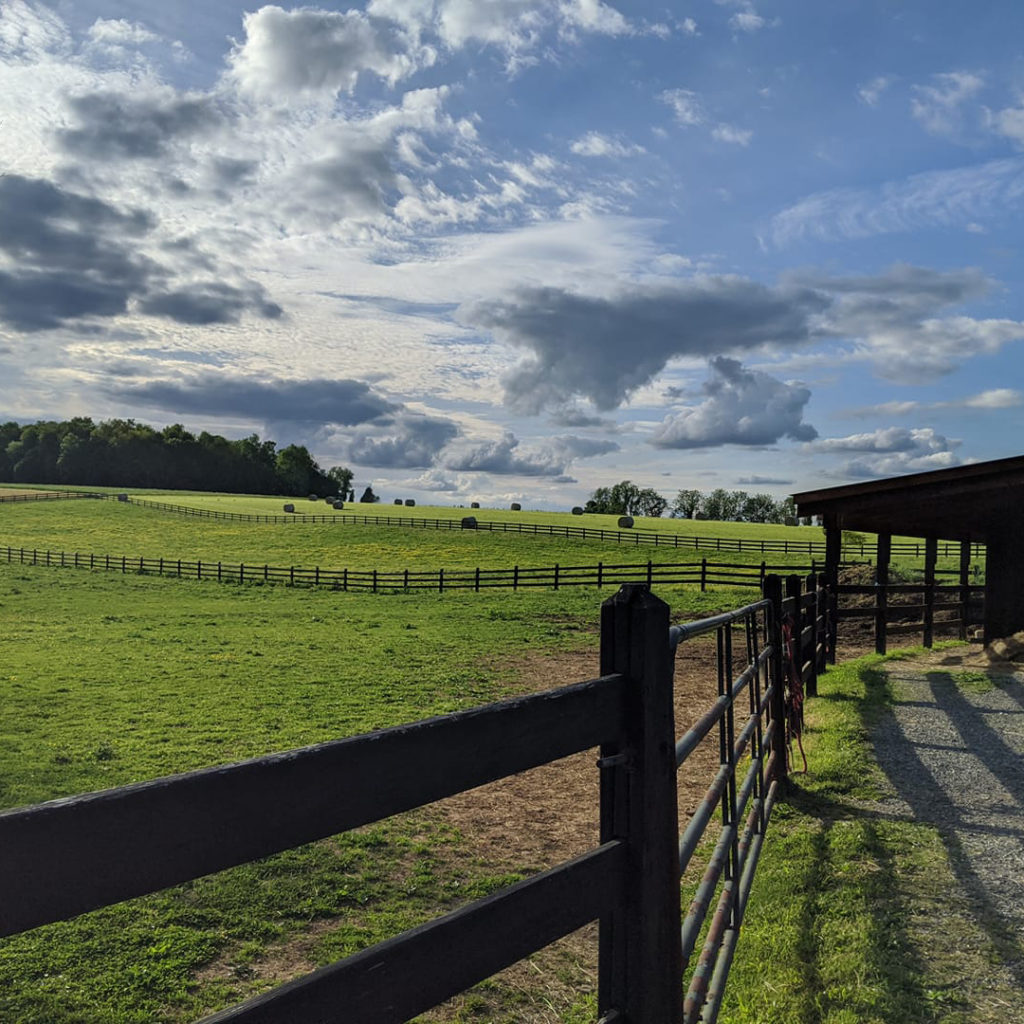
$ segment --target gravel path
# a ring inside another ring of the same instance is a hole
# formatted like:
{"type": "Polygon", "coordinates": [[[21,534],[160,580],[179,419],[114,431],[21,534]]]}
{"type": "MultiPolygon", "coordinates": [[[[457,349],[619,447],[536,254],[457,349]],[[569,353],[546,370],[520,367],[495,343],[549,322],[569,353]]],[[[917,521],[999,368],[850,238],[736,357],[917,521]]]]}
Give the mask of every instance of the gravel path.
{"type": "Polygon", "coordinates": [[[973,918],[1000,951],[1001,967],[1019,990],[1024,978],[1024,773],[1024,666],[1002,662],[991,664],[978,648],[960,648],[885,665],[896,697],[892,715],[884,715],[873,735],[877,759],[896,790],[896,798],[884,802],[886,812],[934,825],[943,838],[956,879],[969,903],[973,918]]]}

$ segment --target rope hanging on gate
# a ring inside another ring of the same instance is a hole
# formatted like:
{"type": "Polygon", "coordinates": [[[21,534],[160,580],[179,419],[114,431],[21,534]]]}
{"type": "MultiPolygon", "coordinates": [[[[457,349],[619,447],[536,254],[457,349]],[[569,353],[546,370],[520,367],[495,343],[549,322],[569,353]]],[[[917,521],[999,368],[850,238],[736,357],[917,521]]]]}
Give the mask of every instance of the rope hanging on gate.
{"type": "Polygon", "coordinates": [[[800,665],[796,652],[793,631],[795,621],[793,615],[786,615],[782,620],[783,658],[786,665],[786,674],[789,684],[789,695],[786,701],[787,713],[787,742],[790,748],[790,755],[792,760],[792,737],[796,737],[803,762],[803,769],[801,773],[806,774],[808,770],[807,760],[802,744],[804,691],[800,665]]]}

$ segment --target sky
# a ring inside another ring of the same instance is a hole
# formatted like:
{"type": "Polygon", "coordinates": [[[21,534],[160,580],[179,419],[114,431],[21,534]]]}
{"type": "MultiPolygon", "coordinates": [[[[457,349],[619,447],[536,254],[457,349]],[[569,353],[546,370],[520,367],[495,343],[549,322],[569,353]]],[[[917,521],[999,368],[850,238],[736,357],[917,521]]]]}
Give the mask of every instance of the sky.
{"type": "Polygon", "coordinates": [[[671,498],[682,489],[785,493],[1016,455],[1024,450],[1024,252],[1024,4],[994,0],[977,6],[920,0],[698,0],[683,4],[590,0],[385,0],[297,7],[174,0],[0,0],[0,421],[112,417],[306,445],[322,466],[347,465],[379,494],[438,504],[523,502],[524,507],[563,508],[582,503],[595,488],[627,479],[671,498]]]}

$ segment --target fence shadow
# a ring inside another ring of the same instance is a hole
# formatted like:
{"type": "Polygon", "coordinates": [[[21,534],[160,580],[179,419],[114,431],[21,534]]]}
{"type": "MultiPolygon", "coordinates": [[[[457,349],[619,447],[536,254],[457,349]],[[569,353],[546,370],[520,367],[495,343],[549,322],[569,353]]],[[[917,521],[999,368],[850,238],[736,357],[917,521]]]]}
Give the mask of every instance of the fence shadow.
{"type": "MultiPolygon", "coordinates": [[[[1018,986],[1024,987],[1024,886],[1019,868],[1024,861],[1024,775],[1020,753],[1007,742],[1006,732],[1024,726],[1024,710],[994,706],[1008,702],[1004,699],[977,704],[967,699],[950,670],[924,673],[920,685],[905,679],[902,689],[913,688],[913,696],[892,695],[891,710],[872,725],[876,759],[914,821],[937,828],[957,881],[969,900],[973,918],[990,941],[1001,965],[1010,973],[1018,986]]],[[[1019,692],[1012,693],[1013,701],[1024,703],[1019,692]]],[[[995,686],[991,694],[1003,692],[995,686]]]]}

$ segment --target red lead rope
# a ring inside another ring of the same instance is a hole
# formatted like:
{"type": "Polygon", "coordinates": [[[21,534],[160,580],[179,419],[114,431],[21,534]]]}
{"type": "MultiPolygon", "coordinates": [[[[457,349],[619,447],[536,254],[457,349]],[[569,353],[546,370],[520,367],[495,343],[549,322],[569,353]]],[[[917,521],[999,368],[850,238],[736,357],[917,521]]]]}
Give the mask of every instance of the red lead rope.
{"type": "Polygon", "coordinates": [[[792,758],[791,743],[795,734],[803,762],[803,773],[806,774],[808,769],[806,756],[802,744],[803,709],[804,695],[802,679],[799,662],[796,655],[793,631],[794,619],[788,614],[782,621],[783,653],[786,662],[789,685],[789,695],[787,701],[787,738],[792,758]]]}

